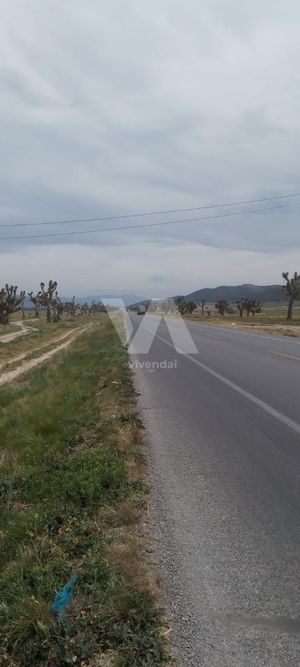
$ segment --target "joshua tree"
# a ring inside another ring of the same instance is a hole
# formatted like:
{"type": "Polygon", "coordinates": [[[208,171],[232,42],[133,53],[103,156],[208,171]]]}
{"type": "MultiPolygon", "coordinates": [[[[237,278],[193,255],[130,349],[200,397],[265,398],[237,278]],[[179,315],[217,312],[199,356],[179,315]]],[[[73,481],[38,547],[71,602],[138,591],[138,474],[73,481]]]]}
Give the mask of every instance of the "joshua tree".
{"type": "Polygon", "coordinates": [[[157,303],[155,301],[151,301],[149,304],[148,308],[149,312],[153,313],[157,311],[157,303]]]}
{"type": "Polygon", "coordinates": [[[45,288],[45,283],[41,282],[41,289],[38,294],[38,302],[41,306],[46,308],[47,318],[47,322],[51,322],[51,309],[55,311],[57,299],[58,297],[56,289],[57,289],[57,281],[49,280],[47,291],[45,288]]]}
{"type": "Polygon", "coordinates": [[[80,311],[80,315],[90,314],[89,313],[89,305],[86,303],[82,304],[81,303],[79,307],[80,311]]]}
{"type": "Polygon", "coordinates": [[[24,305],[25,295],[25,291],[21,291],[20,293],[21,305],[22,314],[22,318],[25,319],[24,305]]]}
{"type": "Polygon", "coordinates": [[[154,302],[154,313],[158,307],[165,316],[167,313],[171,313],[176,312],[176,304],[174,304],[173,299],[166,299],[166,301],[161,301],[158,305],[154,302]]]}
{"type": "Polygon", "coordinates": [[[189,302],[186,302],[185,313],[191,315],[196,308],[197,308],[197,304],[191,301],[187,301],[189,302]]]}
{"type": "Polygon", "coordinates": [[[73,319],[76,315],[76,309],[75,296],[73,296],[71,301],[69,302],[65,302],[64,305],[64,311],[70,315],[73,319]]]}
{"type": "Polygon", "coordinates": [[[206,301],[206,299],[201,299],[200,303],[201,307],[201,312],[202,316],[204,316],[206,301]]]}
{"type": "Polygon", "coordinates": [[[55,290],[54,297],[52,300],[52,307],[53,313],[52,320],[53,322],[57,322],[61,319],[60,318],[64,311],[64,305],[61,301],[58,295],[58,294],[57,290],[56,292],[55,290]]]}
{"type": "Polygon", "coordinates": [[[17,294],[18,287],[16,286],[6,284],[4,288],[0,291],[0,323],[5,324],[5,325],[9,323],[9,318],[10,314],[11,314],[19,309],[22,302],[22,295],[26,293],[24,292],[19,293],[21,294],[17,294]]]}
{"type": "Polygon", "coordinates": [[[185,296],[179,296],[174,299],[174,300],[176,307],[181,316],[183,316],[185,312],[186,307],[186,303],[184,297],[185,296]]]}
{"type": "Polygon", "coordinates": [[[220,299],[215,305],[216,310],[218,311],[221,316],[224,316],[226,312],[229,305],[229,304],[226,300],[220,299]]]}
{"type": "Polygon", "coordinates": [[[289,298],[287,317],[287,320],[291,320],[293,315],[293,306],[294,300],[300,298],[300,275],[296,271],[293,276],[294,277],[289,278],[289,273],[285,271],[282,275],[286,282],[286,285],[283,286],[289,298]]]}
{"type": "Polygon", "coordinates": [[[179,296],[174,299],[174,300],[176,307],[182,317],[186,314],[191,314],[195,310],[197,306],[194,302],[190,301],[186,301],[184,297],[183,296],[179,296]]]}
{"type": "Polygon", "coordinates": [[[256,313],[260,313],[262,310],[262,306],[259,302],[254,299],[246,298],[244,298],[237,302],[237,306],[240,314],[240,317],[243,317],[244,310],[245,312],[246,310],[247,316],[249,316],[251,312],[253,316],[256,313]]]}
{"type": "MultiPolygon", "coordinates": [[[[92,303],[89,309],[90,313],[93,315],[99,312],[106,312],[106,308],[104,304],[100,301],[101,302],[92,302],[92,303]]],[[[145,305],[146,310],[147,310],[150,304],[149,305],[145,305]]]]}
{"type": "Polygon", "coordinates": [[[39,316],[38,305],[39,307],[39,291],[34,297],[33,291],[31,291],[28,295],[30,299],[30,301],[34,304],[35,310],[35,318],[38,318],[39,316]]]}
{"type": "Polygon", "coordinates": [[[75,317],[76,313],[76,304],[75,302],[76,298],[74,295],[70,304],[70,311],[72,316],[75,317]]]}
{"type": "Polygon", "coordinates": [[[244,299],[244,306],[247,314],[247,318],[249,316],[251,311],[252,305],[252,300],[248,298],[244,299]]]}
{"type": "Polygon", "coordinates": [[[240,317],[243,317],[243,315],[245,308],[245,299],[241,299],[240,301],[237,301],[237,305],[240,315],[240,317]]]}
{"type": "Polygon", "coordinates": [[[254,299],[251,303],[251,312],[253,316],[257,313],[261,313],[263,308],[262,304],[261,304],[255,300],[254,299]]]}

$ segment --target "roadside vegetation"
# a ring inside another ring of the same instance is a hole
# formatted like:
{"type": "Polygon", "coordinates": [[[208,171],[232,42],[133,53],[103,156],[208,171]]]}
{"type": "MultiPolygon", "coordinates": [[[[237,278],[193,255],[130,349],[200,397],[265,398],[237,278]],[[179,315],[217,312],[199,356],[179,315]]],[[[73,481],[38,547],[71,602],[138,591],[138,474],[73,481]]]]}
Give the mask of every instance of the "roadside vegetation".
{"type": "Polygon", "coordinates": [[[261,312],[253,317],[251,316],[240,318],[238,311],[234,310],[222,316],[212,310],[211,315],[202,317],[200,314],[194,314],[190,319],[207,324],[215,324],[232,326],[236,326],[242,328],[252,328],[258,331],[262,331],[280,334],[295,337],[300,336],[300,307],[295,307],[294,310],[293,320],[288,322],[286,316],[286,308],[281,308],[270,306],[264,306],[261,312]]]}
{"type": "MultiPolygon", "coordinates": [[[[142,442],[142,425],[136,413],[135,396],[126,351],[121,345],[107,315],[98,313],[96,324],[74,341],[66,351],[59,353],[44,365],[0,390],[0,487],[1,509],[0,532],[1,541],[0,610],[1,667],[135,667],[162,665],[167,662],[163,637],[163,622],[157,604],[157,586],[144,557],[147,546],[141,530],[141,519],[147,505],[148,490],[144,480],[145,463],[142,442]],[[59,614],[56,595],[68,586],[65,603],[59,614]]],[[[40,320],[37,336],[48,335],[50,325],[40,320]]],[[[55,331],[56,335],[64,330],[61,321],[55,331]]],[[[26,343],[15,342],[15,348],[26,343]]]]}
{"type": "Polygon", "coordinates": [[[85,303],[76,303],[75,295],[69,302],[61,300],[58,294],[58,281],[49,280],[48,285],[42,282],[39,289],[36,293],[32,291],[28,293],[28,300],[25,304],[26,294],[24,290],[19,291],[17,286],[11,286],[7,284],[0,291],[0,344],[0,367],[17,363],[22,359],[29,358],[48,345],[49,349],[65,336],[66,337],[78,328],[84,326],[100,313],[106,312],[106,308],[101,302],[89,304],[85,303]],[[9,341],[9,346],[5,345],[9,341]]]}
{"type": "Polygon", "coordinates": [[[202,315],[200,309],[193,312],[192,315],[185,314],[184,317],[190,320],[197,321],[206,324],[216,324],[232,326],[236,326],[244,328],[255,328],[255,330],[281,333],[291,336],[300,336],[300,306],[294,306],[293,313],[293,319],[288,321],[286,315],[286,307],[281,307],[270,305],[266,305],[261,308],[261,312],[255,314],[255,316],[244,314],[241,319],[237,308],[231,307],[222,315],[218,312],[218,310],[208,306],[208,310],[202,315]]]}
{"type": "MultiPolygon", "coordinates": [[[[49,280],[47,285],[41,281],[39,290],[35,293],[33,291],[29,292],[27,296],[32,307],[32,312],[35,319],[39,318],[41,313],[46,312],[47,323],[60,321],[62,314],[67,313],[70,317],[74,318],[78,315],[85,315],[94,314],[98,312],[105,312],[105,308],[102,303],[82,304],[77,304],[74,295],[71,301],[67,302],[60,299],[58,292],[58,285],[57,281],[49,280]]],[[[22,319],[25,319],[26,301],[26,294],[25,290],[19,290],[17,285],[10,285],[7,283],[0,291],[0,325],[5,326],[9,325],[11,317],[17,312],[21,312],[22,319]]]]}

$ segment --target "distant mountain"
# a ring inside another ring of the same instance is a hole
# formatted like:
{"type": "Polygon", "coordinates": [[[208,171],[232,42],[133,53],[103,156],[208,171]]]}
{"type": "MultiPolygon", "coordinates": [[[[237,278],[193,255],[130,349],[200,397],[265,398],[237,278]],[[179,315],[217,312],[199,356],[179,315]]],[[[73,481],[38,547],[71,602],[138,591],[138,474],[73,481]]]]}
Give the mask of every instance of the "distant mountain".
{"type": "MultiPolygon", "coordinates": [[[[285,303],[287,299],[283,289],[282,285],[277,285],[261,286],[250,284],[244,284],[235,286],[221,286],[214,288],[204,288],[185,295],[185,299],[199,304],[203,298],[207,304],[215,304],[218,300],[223,299],[231,303],[235,303],[242,298],[248,298],[255,299],[264,304],[269,303],[274,303],[278,302],[285,303]]],[[[134,307],[142,305],[148,306],[152,301],[148,299],[143,299],[130,304],[134,307]]],[[[157,302],[169,300],[164,298],[156,300],[157,302]]],[[[169,297],[175,300],[176,296],[169,297]]]]}
{"type": "Polygon", "coordinates": [[[223,299],[233,303],[243,298],[250,298],[258,300],[262,303],[273,302],[286,302],[286,297],[282,285],[277,285],[261,286],[250,284],[242,284],[244,285],[230,286],[221,286],[214,288],[205,288],[198,290],[186,295],[185,299],[200,303],[201,299],[205,299],[207,303],[214,303],[219,300],[223,299]]]}

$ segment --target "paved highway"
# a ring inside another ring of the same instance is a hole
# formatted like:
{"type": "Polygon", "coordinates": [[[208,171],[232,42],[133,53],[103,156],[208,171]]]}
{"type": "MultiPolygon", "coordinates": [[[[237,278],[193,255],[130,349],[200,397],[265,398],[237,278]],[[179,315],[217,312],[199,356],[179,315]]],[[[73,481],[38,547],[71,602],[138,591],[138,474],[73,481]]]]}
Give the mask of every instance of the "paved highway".
{"type": "Polygon", "coordinates": [[[189,322],[187,326],[196,347],[195,353],[181,354],[178,349],[186,349],[186,335],[180,321],[169,320],[160,323],[148,354],[140,354],[142,347],[151,342],[158,320],[153,314],[140,317],[132,315],[133,328],[142,327],[131,347],[137,387],[140,394],[140,404],[148,436],[154,492],[154,515],[160,543],[159,547],[165,602],[173,630],[173,640],[179,665],[214,667],[300,666],[300,627],[299,566],[300,544],[300,340],[254,333],[189,322]]]}

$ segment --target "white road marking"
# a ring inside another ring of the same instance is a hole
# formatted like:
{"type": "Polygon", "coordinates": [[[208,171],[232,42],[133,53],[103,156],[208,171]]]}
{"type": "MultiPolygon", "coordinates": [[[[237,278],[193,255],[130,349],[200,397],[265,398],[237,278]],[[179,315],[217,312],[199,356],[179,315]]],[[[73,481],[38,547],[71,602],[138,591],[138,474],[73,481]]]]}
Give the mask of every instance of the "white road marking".
{"type": "Polygon", "coordinates": [[[224,337],[220,336],[208,333],[209,334],[207,334],[209,338],[213,338],[215,339],[222,340],[223,338],[224,337]]]}
{"type": "Polygon", "coordinates": [[[284,353],[279,352],[274,350],[270,350],[272,354],[274,354],[278,356],[280,356],[294,360],[300,361],[300,357],[299,357],[292,355],[284,353]]]}

